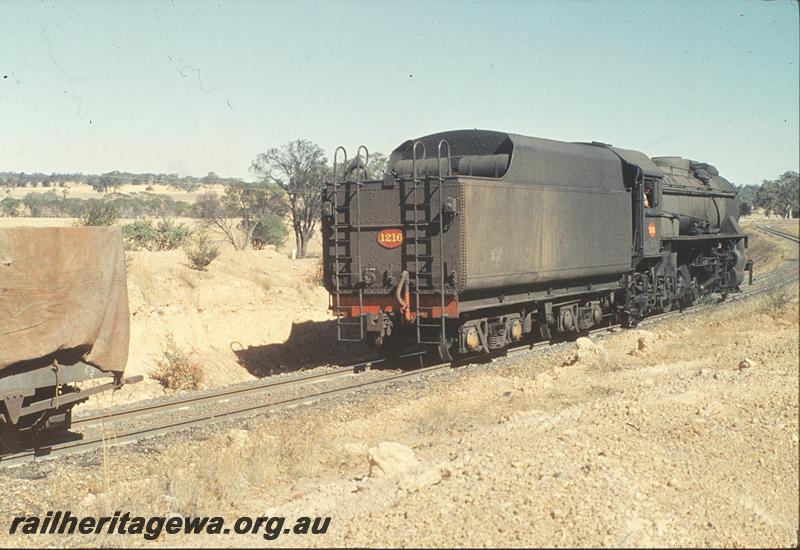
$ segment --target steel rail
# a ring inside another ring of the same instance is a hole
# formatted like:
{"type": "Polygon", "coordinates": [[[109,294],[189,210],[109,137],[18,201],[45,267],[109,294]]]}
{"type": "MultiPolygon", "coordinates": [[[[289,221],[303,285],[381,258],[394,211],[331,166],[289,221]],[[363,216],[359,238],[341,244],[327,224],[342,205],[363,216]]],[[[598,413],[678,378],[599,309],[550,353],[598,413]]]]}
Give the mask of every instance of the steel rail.
{"type": "Polygon", "coordinates": [[[757,228],[763,231],[786,239],[792,241],[796,243],[800,243],[800,237],[795,235],[777,230],[771,227],[766,226],[762,225],[756,225],[757,228]]]}
{"type": "MultiPolygon", "coordinates": [[[[72,426],[90,425],[105,421],[111,421],[129,417],[162,412],[177,409],[182,409],[198,404],[211,401],[218,401],[266,393],[270,390],[281,387],[300,386],[315,382],[327,381],[340,376],[363,372],[374,366],[388,362],[385,357],[361,362],[352,365],[340,367],[324,372],[317,372],[281,380],[268,380],[244,386],[229,387],[193,395],[180,397],[106,411],[73,419],[72,426]]],[[[425,352],[420,351],[398,356],[395,360],[400,360],[424,355],[425,352]]]]}
{"type": "Polygon", "coordinates": [[[788,271],[797,271],[800,260],[786,260],[785,263],[790,265],[774,270],[758,276],[754,277],[754,283],[762,281],[784,273],[788,271]]]}

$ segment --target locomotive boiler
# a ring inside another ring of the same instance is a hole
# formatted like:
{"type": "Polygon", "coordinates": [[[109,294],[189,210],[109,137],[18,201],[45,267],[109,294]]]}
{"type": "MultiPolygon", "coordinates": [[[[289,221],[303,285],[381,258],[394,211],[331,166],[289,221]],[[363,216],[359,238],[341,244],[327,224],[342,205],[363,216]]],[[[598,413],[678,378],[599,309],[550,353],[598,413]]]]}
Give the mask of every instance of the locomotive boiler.
{"type": "Polygon", "coordinates": [[[690,305],[703,294],[735,292],[745,277],[747,237],[738,225],[738,203],[733,186],[710,165],[675,157],[648,158],[645,154],[600,143],[569,143],[485,130],[462,130],[439,133],[404,142],[391,153],[385,174],[368,174],[368,150],[362,146],[352,160],[340,146],[335,153],[333,179],[323,188],[323,236],[324,278],[341,341],[363,340],[390,353],[414,344],[433,346],[445,361],[459,354],[494,351],[530,337],[550,338],[559,333],[578,333],[612,321],[633,325],[652,312],[690,305]]]}

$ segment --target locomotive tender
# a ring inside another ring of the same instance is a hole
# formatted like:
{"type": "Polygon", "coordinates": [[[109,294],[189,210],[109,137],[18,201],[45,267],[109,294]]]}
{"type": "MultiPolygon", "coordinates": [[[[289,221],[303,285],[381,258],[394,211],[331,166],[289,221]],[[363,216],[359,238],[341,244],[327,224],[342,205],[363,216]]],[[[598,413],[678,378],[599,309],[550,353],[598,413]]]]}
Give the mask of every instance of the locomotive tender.
{"type": "Polygon", "coordinates": [[[492,131],[460,130],[440,133],[405,142],[391,153],[385,174],[373,180],[367,170],[368,152],[363,145],[349,162],[342,147],[335,152],[333,180],[324,187],[322,219],[324,278],[341,341],[365,341],[390,353],[415,344],[434,346],[444,361],[464,353],[489,352],[532,337],[550,338],[559,333],[576,333],[617,321],[631,327],[648,314],[691,305],[703,294],[735,292],[752,266],[746,257],[747,237],[738,225],[739,209],[734,187],[710,165],[676,157],[655,157],[601,143],[569,143],[492,131]]]}

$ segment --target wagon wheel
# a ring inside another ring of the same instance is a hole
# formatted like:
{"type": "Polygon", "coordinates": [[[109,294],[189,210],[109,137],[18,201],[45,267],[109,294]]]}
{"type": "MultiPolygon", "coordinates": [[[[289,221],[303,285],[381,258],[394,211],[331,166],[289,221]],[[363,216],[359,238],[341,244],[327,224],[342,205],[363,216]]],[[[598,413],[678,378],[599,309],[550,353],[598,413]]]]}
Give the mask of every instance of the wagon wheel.
{"type": "Polygon", "coordinates": [[[36,423],[31,427],[31,432],[39,436],[56,436],[68,432],[72,424],[72,413],[74,405],[70,405],[65,409],[52,410],[38,419],[36,423]],[[61,416],[62,414],[64,419],[60,419],[53,424],[48,426],[48,422],[52,418],[61,416]]]}
{"type": "MultiPolygon", "coordinates": [[[[68,432],[72,423],[72,414],[73,408],[79,402],[73,402],[53,409],[49,409],[33,414],[22,417],[13,431],[25,438],[37,438],[57,436],[68,432]]],[[[53,398],[56,394],[56,389],[52,387],[44,390],[38,397],[53,398]]],[[[60,395],[66,395],[78,390],[74,387],[69,385],[61,386],[60,395]]]]}

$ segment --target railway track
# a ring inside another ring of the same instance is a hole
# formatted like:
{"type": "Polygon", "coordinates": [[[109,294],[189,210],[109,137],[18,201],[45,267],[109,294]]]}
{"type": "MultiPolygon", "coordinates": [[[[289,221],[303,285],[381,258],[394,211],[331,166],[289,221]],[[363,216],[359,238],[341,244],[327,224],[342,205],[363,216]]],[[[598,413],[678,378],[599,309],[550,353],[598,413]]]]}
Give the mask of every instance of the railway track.
{"type": "MultiPolygon", "coordinates": [[[[87,427],[101,425],[100,435],[36,447],[0,456],[0,466],[10,466],[22,464],[45,457],[57,457],[114,445],[128,443],[149,437],[166,434],[221,421],[249,416],[258,412],[275,411],[311,403],[322,399],[336,397],[369,388],[375,388],[451,369],[453,365],[446,363],[423,366],[397,373],[389,374],[376,380],[360,381],[337,388],[328,388],[294,397],[287,397],[243,405],[224,407],[220,410],[183,418],[165,413],[189,410],[203,403],[232,403],[245,397],[264,396],[277,389],[290,387],[294,388],[327,383],[337,378],[349,376],[370,370],[379,365],[391,367],[396,365],[386,359],[375,359],[329,370],[280,380],[271,380],[239,387],[225,388],[205,393],[116,409],[76,418],[72,427],[87,427]],[[148,416],[155,417],[156,421],[125,430],[107,431],[105,426],[130,417],[143,418],[148,416]]],[[[754,278],[755,288],[749,287],[741,293],[729,296],[726,302],[738,302],[798,279],[797,259],[782,267],[754,278]]],[[[639,326],[651,325],[675,315],[709,309],[711,305],[698,304],[689,308],[653,315],[642,321],[639,326]]],[[[503,356],[514,355],[556,345],[546,341],[506,349],[503,356]]],[[[798,243],[798,237],[762,226],[756,226],[761,230],[798,243]]],[[[422,365],[424,352],[415,352],[398,357],[400,361],[418,359],[422,365]]],[[[608,333],[619,325],[615,324],[589,331],[593,336],[608,333]]]]}
{"type": "Polygon", "coordinates": [[[796,243],[800,243],[800,237],[796,236],[792,234],[780,231],[768,226],[760,225],[755,226],[761,230],[768,233],[791,241],[796,243]]]}
{"type": "MultiPolygon", "coordinates": [[[[391,366],[390,361],[384,357],[362,362],[320,373],[313,373],[281,380],[269,380],[240,387],[229,387],[201,394],[181,397],[164,402],[150,403],[117,409],[97,414],[78,417],[73,420],[73,427],[94,425],[109,420],[119,420],[124,418],[181,409],[207,402],[215,402],[248,396],[267,394],[272,390],[289,385],[295,386],[329,381],[338,377],[357,374],[381,365],[391,366]]],[[[793,264],[753,278],[755,283],[789,272],[793,272],[798,268],[793,264]]],[[[394,361],[418,358],[422,361],[425,352],[419,351],[398,356],[394,361]]],[[[650,323],[682,312],[676,311],[654,315],[642,322],[650,323]]],[[[759,290],[754,289],[729,297],[731,301],[750,296],[759,290]]],[[[525,350],[548,345],[551,342],[538,342],[520,347],[525,350]]],[[[591,334],[601,333],[620,325],[613,325],[592,330],[591,334]]],[[[684,312],[695,311],[707,306],[697,305],[682,311],[684,312]]]]}
{"type": "MultiPolygon", "coordinates": [[[[378,387],[412,377],[418,377],[424,374],[451,368],[451,364],[439,364],[394,374],[382,379],[358,383],[339,388],[325,390],[301,396],[275,400],[245,407],[233,407],[223,411],[199,415],[186,419],[165,419],[158,422],[131,429],[99,435],[91,438],[68,441],[47,446],[30,449],[17,453],[0,457],[0,465],[9,466],[21,464],[43,457],[54,457],[137,441],[144,438],[171,433],[216,422],[249,416],[257,412],[275,411],[311,403],[321,399],[339,396],[369,387],[378,387]]],[[[160,412],[165,412],[174,408],[172,403],[165,403],[160,412]]],[[[110,413],[105,419],[113,417],[110,413]]]]}
{"type": "MultiPolygon", "coordinates": [[[[195,395],[184,396],[164,402],[157,402],[131,406],[95,414],[75,418],[72,423],[73,427],[84,426],[101,423],[107,420],[118,420],[130,417],[183,409],[203,403],[224,401],[234,398],[264,394],[284,386],[318,383],[325,382],[340,377],[359,373],[388,362],[384,357],[369,361],[365,361],[323,372],[312,373],[305,375],[278,380],[267,380],[254,384],[249,384],[245,386],[223,388],[216,390],[195,395]]],[[[422,357],[423,352],[416,352],[399,356],[400,360],[422,357]]]]}

